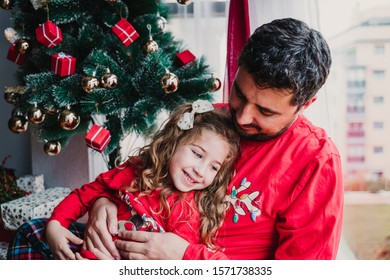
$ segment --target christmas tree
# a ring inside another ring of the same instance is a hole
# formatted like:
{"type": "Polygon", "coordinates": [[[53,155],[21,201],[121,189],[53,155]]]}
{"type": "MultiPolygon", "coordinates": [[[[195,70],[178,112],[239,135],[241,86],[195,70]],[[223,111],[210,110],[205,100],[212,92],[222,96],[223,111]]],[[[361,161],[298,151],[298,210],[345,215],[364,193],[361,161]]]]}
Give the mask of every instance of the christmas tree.
{"type": "MultiPolygon", "coordinates": [[[[0,6],[5,9],[9,9],[14,26],[5,30],[5,36],[11,42],[7,58],[20,65],[17,75],[19,85],[6,87],[5,92],[6,101],[15,106],[7,126],[14,133],[24,133],[31,125],[37,141],[44,143],[44,151],[49,155],[57,155],[75,133],[85,133],[87,142],[94,138],[99,139],[100,143],[89,143],[90,147],[100,152],[108,158],[108,168],[112,168],[119,154],[120,143],[130,132],[146,137],[157,130],[157,116],[163,111],[170,111],[183,102],[191,102],[198,99],[213,100],[212,93],[220,87],[219,78],[214,78],[203,56],[198,58],[167,30],[169,19],[169,9],[163,1],[153,0],[0,0],[0,6]]],[[[178,4],[187,5],[190,1],[178,1],[178,4]]]]}

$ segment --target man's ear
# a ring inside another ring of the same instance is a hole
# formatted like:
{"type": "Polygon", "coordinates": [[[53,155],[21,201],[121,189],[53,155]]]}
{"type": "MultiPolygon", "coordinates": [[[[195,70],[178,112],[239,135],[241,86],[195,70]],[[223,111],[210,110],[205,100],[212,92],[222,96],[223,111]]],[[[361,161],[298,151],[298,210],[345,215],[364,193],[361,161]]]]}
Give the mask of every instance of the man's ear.
{"type": "Polygon", "coordinates": [[[313,97],[305,103],[302,107],[303,109],[307,109],[312,103],[314,103],[317,99],[316,95],[315,97],[313,97]]]}

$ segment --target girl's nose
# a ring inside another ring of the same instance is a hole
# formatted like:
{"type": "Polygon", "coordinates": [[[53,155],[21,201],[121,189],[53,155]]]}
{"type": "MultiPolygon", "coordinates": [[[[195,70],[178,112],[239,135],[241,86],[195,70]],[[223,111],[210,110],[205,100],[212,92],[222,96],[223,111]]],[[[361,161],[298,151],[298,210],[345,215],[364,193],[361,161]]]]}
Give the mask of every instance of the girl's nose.
{"type": "Polygon", "coordinates": [[[194,172],[195,172],[197,176],[202,177],[203,177],[206,169],[206,165],[203,161],[202,163],[198,163],[198,164],[194,166],[194,172]]]}

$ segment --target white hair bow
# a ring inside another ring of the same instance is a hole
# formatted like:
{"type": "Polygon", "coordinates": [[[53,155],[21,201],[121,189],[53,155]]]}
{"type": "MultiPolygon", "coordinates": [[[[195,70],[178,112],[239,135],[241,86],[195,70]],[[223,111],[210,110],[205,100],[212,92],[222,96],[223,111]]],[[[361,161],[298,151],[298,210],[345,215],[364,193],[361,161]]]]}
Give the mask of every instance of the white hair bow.
{"type": "Polygon", "coordinates": [[[213,106],[210,102],[206,100],[197,100],[192,103],[192,111],[190,112],[185,112],[182,116],[177,124],[180,129],[183,130],[188,130],[192,128],[193,128],[194,118],[195,113],[202,113],[206,112],[211,111],[215,108],[213,106]]]}

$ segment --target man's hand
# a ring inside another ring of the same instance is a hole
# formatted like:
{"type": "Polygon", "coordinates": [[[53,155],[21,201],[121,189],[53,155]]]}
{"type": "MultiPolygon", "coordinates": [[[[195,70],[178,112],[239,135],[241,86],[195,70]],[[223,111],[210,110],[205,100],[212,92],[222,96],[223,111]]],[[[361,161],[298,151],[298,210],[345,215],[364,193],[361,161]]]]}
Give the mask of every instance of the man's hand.
{"type": "Polygon", "coordinates": [[[50,248],[53,254],[55,259],[64,260],[75,260],[75,254],[71,250],[68,243],[82,244],[83,240],[79,238],[67,229],[62,226],[58,221],[52,219],[47,225],[45,231],[46,238],[50,248]]]}
{"type": "Polygon", "coordinates": [[[119,251],[123,259],[141,260],[150,259],[168,260],[169,259],[182,259],[184,255],[185,251],[189,244],[186,240],[173,233],[162,233],[139,231],[123,231],[118,234],[119,239],[115,240],[115,244],[119,251]]]}
{"type": "Polygon", "coordinates": [[[112,236],[117,234],[117,209],[114,203],[113,203],[107,198],[102,197],[96,200],[89,212],[89,216],[84,238],[84,242],[83,247],[88,250],[93,251],[97,249],[108,258],[120,259],[120,254],[112,240],[112,236]]]}

